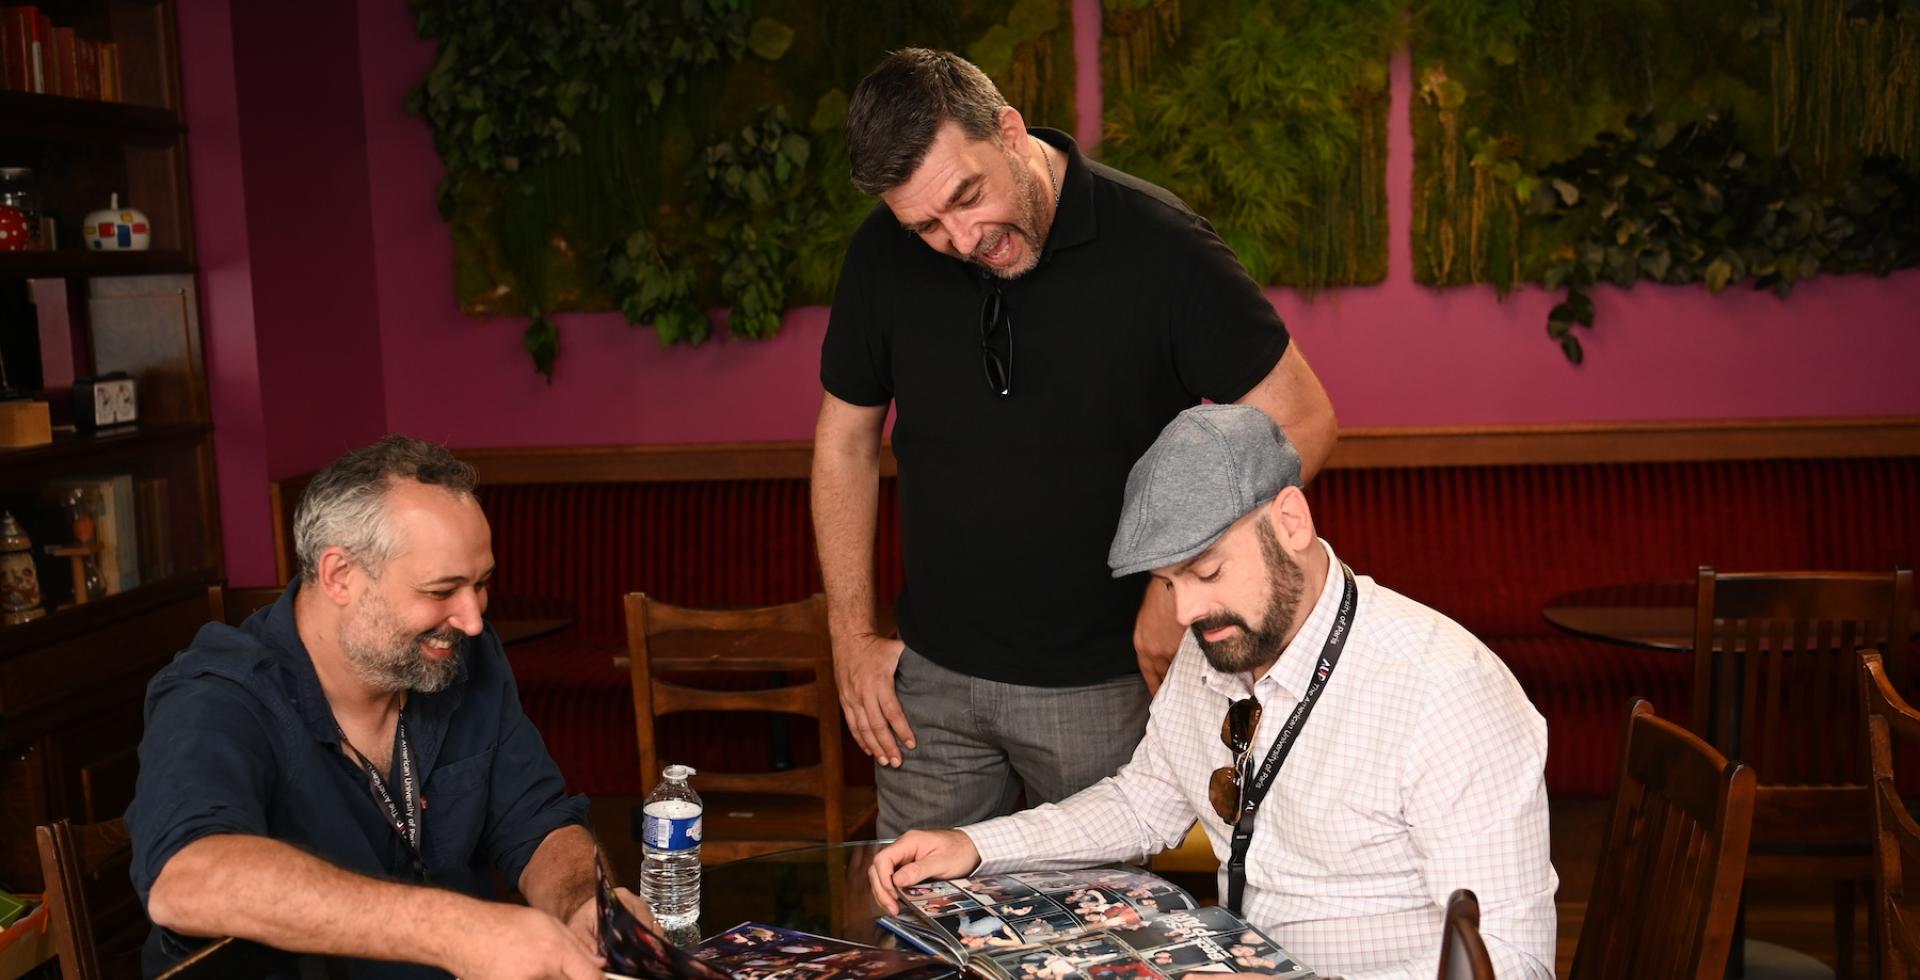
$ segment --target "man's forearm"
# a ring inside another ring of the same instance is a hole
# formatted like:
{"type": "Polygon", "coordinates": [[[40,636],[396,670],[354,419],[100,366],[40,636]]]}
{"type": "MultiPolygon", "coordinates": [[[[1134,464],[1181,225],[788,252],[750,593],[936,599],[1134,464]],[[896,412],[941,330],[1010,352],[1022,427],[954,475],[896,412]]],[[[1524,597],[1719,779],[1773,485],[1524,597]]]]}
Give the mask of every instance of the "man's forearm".
{"type": "Polygon", "coordinates": [[[873,555],[877,521],[879,470],[879,447],[876,439],[871,449],[816,445],[811,488],[812,508],[832,631],[835,636],[850,636],[874,631],[873,555]]]}
{"type": "Polygon", "coordinates": [[[586,902],[594,898],[596,887],[595,866],[597,847],[591,835],[583,826],[571,825],[553,830],[541,843],[520,875],[519,889],[532,907],[542,910],[564,922],[586,902]]]}
{"type": "Polygon", "coordinates": [[[288,844],[257,836],[223,835],[198,839],[175,854],[164,866],[149,895],[148,914],[155,923],[183,935],[202,937],[236,936],[287,951],[428,963],[446,967],[454,961],[454,946],[487,903],[454,892],[375,879],[338,868],[288,844]]]}

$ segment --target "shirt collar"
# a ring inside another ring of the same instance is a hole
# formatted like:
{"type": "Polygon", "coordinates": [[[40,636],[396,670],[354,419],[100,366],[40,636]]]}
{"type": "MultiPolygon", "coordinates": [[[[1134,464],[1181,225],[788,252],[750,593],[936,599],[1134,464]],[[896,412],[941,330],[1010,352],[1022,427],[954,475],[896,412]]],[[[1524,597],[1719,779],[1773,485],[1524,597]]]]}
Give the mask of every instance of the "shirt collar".
{"type": "MultiPolygon", "coordinates": [[[[1243,698],[1265,687],[1276,686],[1298,700],[1305,691],[1317,664],[1319,652],[1336,617],[1344,587],[1344,576],[1333,573],[1342,567],[1330,544],[1323,539],[1318,539],[1328,558],[1328,575],[1307,619],[1271,669],[1249,690],[1246,673],[1223,673],[1203,664],[1202,681],[1209,689],[1233,699],[1243,698]]],[[[1201,655],[1196,646],[1193,654],[1201,655]]]]}
{"type": "Polygon", "coordinates": [[[1034,126],[1027,131],[1043,142],[1063,151],[1067,157],[1067,164],[1061,176],[1061,191],[1058,206],[1042,254],[1043,261],[1058,251],[1091,241],[1096,234],[1096,219],[1092,176],[1075,140],[1064,131],[1034,126]]]}

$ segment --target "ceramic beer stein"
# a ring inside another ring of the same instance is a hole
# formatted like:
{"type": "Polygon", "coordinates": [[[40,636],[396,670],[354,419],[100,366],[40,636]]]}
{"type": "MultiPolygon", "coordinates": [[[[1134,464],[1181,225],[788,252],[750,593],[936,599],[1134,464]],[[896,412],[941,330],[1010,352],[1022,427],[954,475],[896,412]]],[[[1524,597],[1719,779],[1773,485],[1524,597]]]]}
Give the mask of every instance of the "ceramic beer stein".
{"type": "Polygon", "coordinates": [[[36,568],[31,557],[31,542],[21,526],[10,512],[0,513],[0,623],[15,626],[44,616],[36,568]]]}

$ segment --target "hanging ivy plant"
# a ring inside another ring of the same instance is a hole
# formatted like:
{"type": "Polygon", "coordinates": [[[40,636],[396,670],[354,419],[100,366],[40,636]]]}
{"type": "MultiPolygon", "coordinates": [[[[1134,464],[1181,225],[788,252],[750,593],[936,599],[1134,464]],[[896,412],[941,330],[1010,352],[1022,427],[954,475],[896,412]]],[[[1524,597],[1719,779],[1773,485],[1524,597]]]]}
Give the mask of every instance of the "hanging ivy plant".
{"type": "Polygon", "coordinates": [[[414,0],[417,31],[439,42],[438,58],[424,83],[408,93],[408,109],[429,119],[446,172],[438,198],[443,217],[450,216],[463,184],[474,175],[510,176],[533,164],[582,152],[581,125],[608,108],[608,89],[601,83],[608,72],[618,71],[633,77],[648,99],[638,116],[659,108],[669,93],[683,93],[689,73],[727,57],[737,60],[746,46],[745,0],[683,0],[675,18],[636,0],[608,3],[580,0],[528,4],[520,0],[414,0]]]}
{"type": "Polygon", "coordinates": [[[873,203],[850,188],[844,141],[846,93],[884,52],[912,43],[973,52],[999,66],[1009,96],[1036,120],[1072,127],[1071,0],[689,0],[413,0],[420,33],[436,39],[440,53],[426,81],[409,95],[409,106],[429,120],[447,171],[438,198],[455,242],[455,287],[464,312],[525,314],[524,349],[549,379],[561,344],[552,318],[555,313],[615,309],[632,325],[652,325],[662,345],[702,343],[712,335],[711,310],[728,307],[727,330],[740,338],[772,337],[789,305],[830,299],[846,243],[873,203]]]}
{"type": "Polygon", "coordinates": [[[1545,286],[1567,290],[1565,300],[1550,310],[1546,331],[1574,364],[1583,359],[1575,327],[1592,327],[1595,310],[1589,290],[1600,282],[1628,288],[1643,279],[1666,284],[1703,283],[1715,293],[1743,281],[1785,297],[1797,282],[1822,273],[1872,272],[1879,275],[1920,263],[1920,179],[1891,156],[1868,158],[1857,172],[1826,188],[1808,185],[1791,159],[1755,157],[1741,142],[1730,119],[1717,112],[1701,120],[1681,123],[1638,114],[1621,133],[1604,133],[1580,155],[1545,169],[1537,181],[1526,181],[1529,219],[1561,242],[1541,277],[1545,286]]]}

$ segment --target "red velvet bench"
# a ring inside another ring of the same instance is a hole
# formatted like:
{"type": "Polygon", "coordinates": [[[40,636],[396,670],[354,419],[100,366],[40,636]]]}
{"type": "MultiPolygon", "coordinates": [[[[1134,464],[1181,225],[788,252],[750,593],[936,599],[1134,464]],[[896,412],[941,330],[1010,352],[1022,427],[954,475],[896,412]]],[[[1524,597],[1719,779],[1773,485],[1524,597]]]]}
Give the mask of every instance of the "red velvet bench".
{"type": "MultiPolygon", "coordinates": [[[[1692,683],[1688,655],[1611,646],[1563,635],[1544,622],[1540,609],[1555,595],[1594,585],[1690,577],[1702,562],[1723,570],[1886,568],[1920,559],[1920,425],[1817,423],[1805,426],[1641,426],[1631,430],[1445,433],[1347,433],[1335,462],[1308,491],[1321,531],[1355,569],[1460,621],[1505,659],[1550,726],[1549,786],[1557,794],[1604,796],[1612,789],[1621,712],[1631,696],[1647,696],[1663,717],[1686,720],[1692,683]],[[1666,462],[1582,461],[1627,459],[1652,454],[1666,462]],[[1686,455],[1773,458],[1670,459],[1686,455]]],[[[612,661],[625,650],[620,596],[631,589],[694,606],[757,605],[791,600],[821,589],[808,511],[805,445],[472,451],[495,536],[496,595],[559,598],[572,604],[577,622],[565,631],[508,649],[525,707],[574,788],[598,795],[638,795],[641,785],[627,672],[612,661]]],[[[700,730],[699,718],[669,718],[663,737],[678,758],[745,769],[765,765],[767,729],[700,730]]],[[[878,582],[888,602],[900,583],[892,478],[883,480],[878,582]]],[[[870,781],[869,766],[849,741],[849,780],[870,781]]],[[[803,765],[816,749],[798,732],[792,751],[803,765]]]]}

